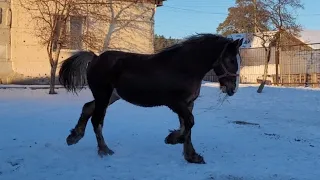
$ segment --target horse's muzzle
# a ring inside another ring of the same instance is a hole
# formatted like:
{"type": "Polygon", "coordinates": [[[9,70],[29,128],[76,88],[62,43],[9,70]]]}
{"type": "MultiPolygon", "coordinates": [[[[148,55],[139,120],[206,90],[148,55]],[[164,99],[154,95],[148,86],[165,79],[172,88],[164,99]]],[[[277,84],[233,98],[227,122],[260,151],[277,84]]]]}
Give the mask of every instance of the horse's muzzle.
{"type": "Polygon", "coordinates": [[[231,89],[229,90],[226,91],[226,92],[228,96],[232,96],[236,93],[233,92],[235,91],[231,89]]]}
{"type": "Polygon", "coordinates": [[[227,94],[229,96],[233,96],[235,94],[235,90],[232,88],[228,88],[225,86],[221,86],[220,88],[222,92],[223,93],[227,94]]]}

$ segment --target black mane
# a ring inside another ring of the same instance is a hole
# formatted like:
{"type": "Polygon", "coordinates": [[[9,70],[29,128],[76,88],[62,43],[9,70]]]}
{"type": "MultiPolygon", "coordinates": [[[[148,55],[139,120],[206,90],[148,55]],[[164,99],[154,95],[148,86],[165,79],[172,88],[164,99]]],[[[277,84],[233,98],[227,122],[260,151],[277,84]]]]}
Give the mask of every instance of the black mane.
{"type": "Polygon", "coordinates": [[[204,33],[200,33],[198,34],[192,35],[187,37],[183,40],[171,46],[165,48],[158,52],[157,54],[160,54],[164,52],[172,51],[176,51],[185,46],[186,45],[193,45],[195,44],[202,45],[207,42],[215,43],[219,44],[221,43],[223,44],[232,42],[232,39],[230,39],[218,34],[204,33]]]}

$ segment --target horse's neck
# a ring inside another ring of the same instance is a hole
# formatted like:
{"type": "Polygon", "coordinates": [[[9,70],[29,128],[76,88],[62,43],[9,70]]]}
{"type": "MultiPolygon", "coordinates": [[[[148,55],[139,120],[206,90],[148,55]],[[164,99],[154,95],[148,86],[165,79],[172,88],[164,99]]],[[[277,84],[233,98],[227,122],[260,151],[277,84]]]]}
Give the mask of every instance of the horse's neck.
{"type": "Polygon", "coordinates": [[[191,61],[189,62],[188,62],[190,70],[192,71],[196,71],[196,74],[204,77],[205,75],[206,74],[211,70],[213,66],[213,62],[217,61],[218,57],[218,56],[211,55],[210,53],[203,53],[199,52],[198,54],[191,54],[188,59],[191,61]]]}

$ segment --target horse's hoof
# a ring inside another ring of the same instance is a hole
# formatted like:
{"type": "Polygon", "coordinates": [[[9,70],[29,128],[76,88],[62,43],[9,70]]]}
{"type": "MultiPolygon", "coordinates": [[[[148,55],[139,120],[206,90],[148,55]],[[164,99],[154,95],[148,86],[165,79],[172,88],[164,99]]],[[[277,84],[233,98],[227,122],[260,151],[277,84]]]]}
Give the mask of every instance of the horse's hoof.
{"type": "Polygon", "coordinates": [[[172,144],[170,145],[178,144],[174,141],[173,140],[170,136],[169,136],[167,136],[164,141],[166,145],[167,144],[172,144]]]}
{"type": "Polygon", "coordinates": [[[195,153],[194,155],[193,153],[193,155],[189,157],[185,157],[186,161],[190,163],[201,164],[206,164],[206,162],[205,162],[203,157],[200,155],[195,153]]]}
{"type": "Polygon", "coordinates": [[[113,153],[115,152],[110,149],[106,147],[101,147],[103,148],[99,148],[98,151],[98,155],[101,157],[111,155],[115,154],[113,153]]]}
{"type": "Polygon", "coordinates": [[[79,140],[80,139],[77,139],[71,135],[69,135],[66,139],[67,144],[68,146],[76,144],[79,140]]]}
{"type": "Polygon", "coordinates": [[[180,131],[178,130],[173,130],[175,131],[171,131],[171,132],[165,139],[165,144],[169,144],[173,145],[178,144],[183,144],[185,140],[184,136],[182,135],[180,135],[180,131]]]}
{"type": "Polygon", "coordinates": [[[78,143],[80,139],[82,139],[84,135],[83,133],[77,133],[74,129],[72,130],[71,131],[70,135],[66,138],[66,142],[68,146],[78,143]]]}

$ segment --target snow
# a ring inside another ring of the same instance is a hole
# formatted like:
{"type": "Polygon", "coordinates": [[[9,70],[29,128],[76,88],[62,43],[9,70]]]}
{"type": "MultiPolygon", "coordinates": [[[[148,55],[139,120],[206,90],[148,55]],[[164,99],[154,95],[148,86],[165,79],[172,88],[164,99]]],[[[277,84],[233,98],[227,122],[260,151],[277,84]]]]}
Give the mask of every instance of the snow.
{"type": "Polygon", "coordinates": [[[320,30],[304,30],[300,32],[298,37],[297,38],[299,39],[303,42],[307,44],[311,44],[313,45],[308,45],[314,49],[320,49],[320,30]],[[314,43],[319,43],[317,44],[312,44],[314,43]]]}
{"type": "Polygon", "coordinates": [[[178,128],[178,121],[177,116],[165,107],[143,108],[132,105],[121,100],[109,107],[105,121],[103,132],[107,143],[111,149],[115,151],[115,155],[101,158],[97,155],[96,140],[90,122],[87,127],[85,136],[77,145],[67,147],[65,139],[77,121],[83,104],[92,99],[91,92],[87,89],[80,92],[78,96],[66,93],[65,89],[58,89],[58,95],[47,95],[48,89],[12,88],[0,89],[0,180],[14,180],[18,179],[29,180],[71,180],[75,179],[96,180],[177,180],[181,179],[194,180],[268,180],[285,180],[300,179],[317,180],[320,175],[320,119],[320,89],[301,88],[265,87],[264,92],[260,94],[256,93],[257,85],[240,85],[238,92],[234,96],[230,97],[221,104],[220,98],[223,98],[216,83],[204,83],[201,91],[201,95],[196,102],[194,111],[195,121],[192,137],[195,149],[203,155],[207,165],[189,164],[182,157],[182,145],[166,145],[163,140],[168,134],[168,129],[178,128]],[[231,123],[235,121],[242,121],[259,124],[246,125],[231,123]]]}

